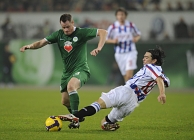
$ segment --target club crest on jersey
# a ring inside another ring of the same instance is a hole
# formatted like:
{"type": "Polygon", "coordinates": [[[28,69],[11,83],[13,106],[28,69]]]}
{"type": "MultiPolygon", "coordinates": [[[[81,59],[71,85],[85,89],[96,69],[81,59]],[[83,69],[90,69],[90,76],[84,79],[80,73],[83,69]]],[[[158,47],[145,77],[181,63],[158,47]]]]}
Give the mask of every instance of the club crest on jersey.
{"type": "Polygon", "coordinates": [[[68,41],[67,40],[64,44],[64,48],[68,53],[73,49],[72,45],[72,42],[68,41]]]}
{"type": "Polygon", "coordinates": [[[78,40],[78,37],[74,37],[73,40],[75,42],[79,41],[78,40]]]}

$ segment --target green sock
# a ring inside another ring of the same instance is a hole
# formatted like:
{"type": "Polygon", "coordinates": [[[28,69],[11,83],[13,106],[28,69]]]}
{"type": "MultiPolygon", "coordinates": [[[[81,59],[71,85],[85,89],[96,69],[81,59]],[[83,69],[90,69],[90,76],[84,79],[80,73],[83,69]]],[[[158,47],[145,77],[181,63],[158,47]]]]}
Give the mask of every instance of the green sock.
{"type": "Polygon", "coordinates": [[[71,109],[71,113],[74,114],[77,112],[78,112],[79,101],[79,97],[77,91],[71,91],[70,93],[69,91],[70,105],[71,109]]]}

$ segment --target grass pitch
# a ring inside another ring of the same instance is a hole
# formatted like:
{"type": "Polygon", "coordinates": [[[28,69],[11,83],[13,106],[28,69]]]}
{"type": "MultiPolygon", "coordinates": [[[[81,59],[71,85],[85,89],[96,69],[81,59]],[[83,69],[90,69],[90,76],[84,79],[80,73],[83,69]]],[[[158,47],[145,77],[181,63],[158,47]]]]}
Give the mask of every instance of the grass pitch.
{"type": "MultiPolygon", "coordinates": [[[[62,130],[58,132],[47,132],[44,126],[45,121],[50,115],[68,114],[66,108],[61,105],[61,95],[57,89],[23,88],[1,89],[0,90],[0,139],[3,140],[64,140],[68,139],[81,140],[127,140],[194,140],[194,95],[193,91],[181,92],[177,93],[166,90],[167,98],[167,102],[164,106],[157,102],[158,93],[154,92],[149,95],[145,101],[140,104],[131,115],[125,118],[123,122],[119,122],[121,128],[113,132],[109,132],[101,130],[100,125],[101,120],[111,109],[102,110],[92,117],[87,117],[85,121],[81,123],[80,129],[70,130],[67,126],[69,122],[63,122],[62,130]]],[[[80,109],[85,106],[90,104],[98,98],[103,90],[101,89],[96,89],[90,90],[83,88],[79,90],[80,100],[80,109]]]]}

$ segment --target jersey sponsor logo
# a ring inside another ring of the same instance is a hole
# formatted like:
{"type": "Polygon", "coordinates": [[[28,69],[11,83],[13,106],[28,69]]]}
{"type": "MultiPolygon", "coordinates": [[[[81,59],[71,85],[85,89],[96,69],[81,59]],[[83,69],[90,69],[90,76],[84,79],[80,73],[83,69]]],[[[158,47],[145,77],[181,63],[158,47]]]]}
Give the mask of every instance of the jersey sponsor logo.
{"type": "Polygon", "coordinates": [[[78,40],[78,37],[74,37],[73,40],[75,42],[79,41],[78,40]]]}
{"type": "Polygon", "coordinates": [[[65,39],[60,38],[60,41],[65,40],[65,39]]]}
{"type": "Polygon", "coordinates": [[[73,49],[72,45],[72,42],[68,41],[67,40],[64,44],[64,48],[68,53],[73,49]]]}

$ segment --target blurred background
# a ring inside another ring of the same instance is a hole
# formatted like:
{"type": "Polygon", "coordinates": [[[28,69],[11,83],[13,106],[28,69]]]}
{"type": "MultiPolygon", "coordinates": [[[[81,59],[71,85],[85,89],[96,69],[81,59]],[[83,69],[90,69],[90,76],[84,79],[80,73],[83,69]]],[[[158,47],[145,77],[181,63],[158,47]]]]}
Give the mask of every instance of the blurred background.
{"type": "MultiPolygon", "coordinates": [[[[19,53],[19,48],[25,45],[45,37],[54,31],[60,29],[59,18],[63,13],[69,13],[72,15],[75,22],[75,26],[80,27],[92,27],[106,29],[115,21],[115,10],[119,7],[125,7],[128,11],[128,15],[127,20],[134,22],[142,34],[141,40],[136,45],[138,52],[138,71],[142,66],[142,59],[144,54],[147,49],[160,45],[164,50],[167,56],[163,68],[165,73],[171,80],[171,88],[194,88],[194,0],[109,0],[35,0],[31,1],[27,0],[0,0],[0,88],[11,87],[23,85],[38,86],[59,86],[62,72],[62,63],[58,48],[55,44],[36,50],[23,53],[19,53]]],[[[96,58],[89,55],[89,52],[97,46],[98,38],[88,42],[88,61],[91,71],[91,77],[86,85],[115,86],[123,84],[123,80],[117,65],[114,59],[114,53],[113,46],[106,44],[101,52],[96,58]]]]}

